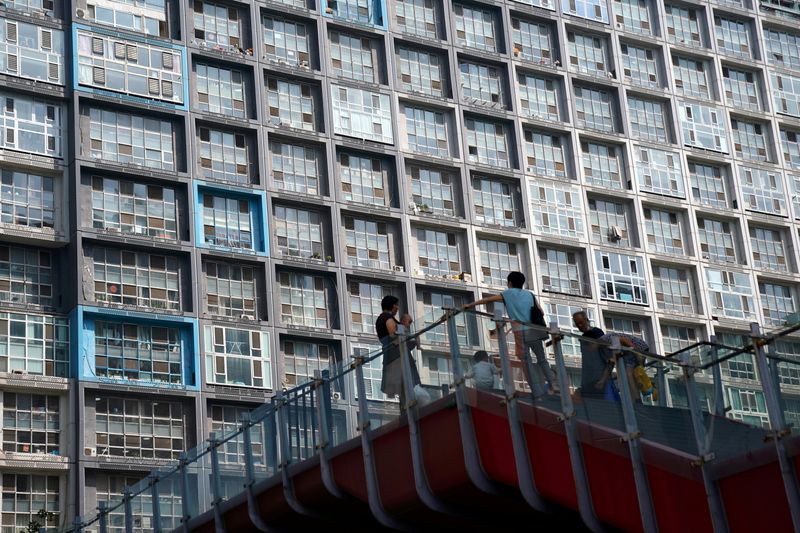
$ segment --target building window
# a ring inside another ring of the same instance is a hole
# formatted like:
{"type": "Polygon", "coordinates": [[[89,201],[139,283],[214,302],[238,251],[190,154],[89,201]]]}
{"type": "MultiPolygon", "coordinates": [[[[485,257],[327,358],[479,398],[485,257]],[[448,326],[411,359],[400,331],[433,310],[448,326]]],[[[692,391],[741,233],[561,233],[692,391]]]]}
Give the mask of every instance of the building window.
{"type": "Polygon", "coordinates": [[[328,302],[328,292],[326,288],[327,283],[325,277],[321,275],[306,274],[298,272],[279,272],[278,279],[280,291],[281,317],[282,324],[328,329],[332,326],[329,321],[329,310],[332,310],[332,302],[328,302]]]}
{"type": "Polygon", "coordinates": [[[563,237],[580,238],[584,235],[582,200],[582,194],[579,188],[571,185],[543,180],[529,181],[529,196],[531,207],[532,227],[537,229],[543,234],[563,237]]]}
{"type": "Polygon", "coordinates": [[[749,71],[741,70],[731,67],[723,65],[722,70],[725,95],[729,105],[736,108],[740,108],[751,111],[761,111],[761,92],[756,73],[749,71]]]}
{"type": "Polygon", "coordinates": [[[605,38],[589,34],[583,34],[567,31],[567,49],[568,57],[571,68],[578,72],[601,77],[606,77],[609,69],[607,65],[608,51],[608,44],[605,38]]]}
{"type": "Polygon", "coordinates": [[[481,278],[483,283],[487,285],[499,287],[505,287],[507,282],[506,278],[511,271],[521,271],[521,259],[518,250],[518,245],[515,243],[486,238],[478,238],[478,246],[480,254],[481,278]]]}
{"type": "Polygon", "coordinates": [[[794,117],[800,117],[800,77],[776,73],[772,72],[771,75],[773,94],[773,98],[777,113],[788,115],[794,117]]]}
{"type": "Polygon", "coordinates": [[[248,114],[245,100],[246,86],[246,76],[242,71],[203,64],[196,64],[197,83],[196,87],[197,95],[196,105],[198,110],[239,118],[248,118],[248,114]]]}
{"type": "Polygon", "coordinates": [[[724,117],[720,110],[715,107],[695,103],[679,102],[679,119],[681,123],[684,145],[728,154],[727,135],[725,130],[724,117]]]}
{"type": "MultiPolygon", "coordinates": [[[[390,398],[381,391],[382,373],[383,369],[382,364],[382,359],[379,357],[366,362],[363,366],[363,378],[366,398],[371,401],[390,402],[394,403],[399,401],[398,395],[390,398]]],[[[366,359],[375,354],[382,351],[381,344],[361,343],[350,343],[350,350],[353,358],[362,357],[366,359]]],[[[353,372],[353,388],[357,390],[356,376],[353,372]]]]}
{"type": "Polygon", "coordinates": [[[697,328],[689,326],[669,324],[661,323],[660,328],[664,354],[672,354],[699,342],[700,336],[697,328]]]}
{"type": "Polygon", "coordinates": [[[0,313],[0,373],[20,373],[68,378],[69,374],[69,324],[65,318],[18,313],[0,313]]]}
{"type": "Polygon", "coordinates": [[[672,121],[667,106],[663,101],[653,100],[639,97],[629,96],[627,109],[629,114],[631,131],[631,135],[643,140],[665,144],[670,142],[669,133],[667,124],[672,121]]]}
{"type": "Polygon", "coordinates": [[[54,191],[55,179],[52,177],[8,169],[0,169],[0,223],[10,225],[23,226],[27,228],[55,228],[56,196],[54,191]]]}
{"type": "Polygon", "coordinates": [[[413,201],[419,211],[448,216],[458,216],[454,200],[455,196],[453,184],[455,178],[452,172],[435,168],[408,164],[406,168],[407,175],[411,183],[411,193],[413,201]]]}
{"type": "Polygon", "coordinates": [[[539,256],[539,261],[538,265],[541,271],[542,279],[542,291],[579,296],[590,296],[590,290],[580,252],[563,249],[539,246],[538,252],[539,256]]]}
{"type": "Polygon", "coordinates": [[[766,134],[762,124],[742,120],[731,117],[732,135],[734,146],[734,152],[737,157],[752,161],[766,162],[770,160],[767,148],[766,134]]]}
{"type": "Polygon", "coordinates": [[[796,219],[800,219],[800,175],[787,174],[787,178],[788,178],[792,187],[792,193],[791,200],[793,207],[794,211],[794,215],[796,219]]]}
{"type": "Polygon", "coordinates": [[[257,318],[257,296],[255,274],[255,268],[247,265],[210,261],[204,261],[203,265],[205,273],[206,286],[205,287],[207,310],[208,314],[238,319],[247,318],[253,320],[257,318]]]}
{"type": "MultiPolygon", "coordinates": [[[[564,336],[560,342],[563,353],[565,357],[577,360],[582,356],[579,333],[580,333],[574,326],[572,315],[576,312],[582,311],[587,313],[590,323],[594,323],[595,319],[595,311],[592,307],[587,308],[580,305],[570,305],[566,303],[556,302],[548,302],[544,308],[545,314],[550,321],[556,321],[562,331],[577,334],[574,336],[564,336]]],[[[570,376],[572,383],[577,384],[580,380],[578,376],[570,376]]]]}
{"type": "Polygon", "coordinates": [[[61,107],[42,100],[20,96],[0,93],[0,148],[59,158],[62,157],[61,128],[61,107]]]}
{"type": "Polygon", "coordinates": [[[217,326],[204,326],[206,375],[209,384],[272,389],[273,384],[268,332],[217,326]]]}
{"type": "Polygon", "coordinates": [[[398,0],[394,3],[396,12],[395,20],[398,27],[401,31],[423,37],[434,39],[438,39],[438,28],[440,24],[439,17],[436,7],[435,0],[398,0]]]}
{"type": "Polygon", "coordinates": [[[323,217],[321,213],[309,210],[280,205],[275,205],[273,211],[273,222],[277,247],[283,256],[322,259],[325,254],[325,247],[323,241],[323,217]]]}
{"type": "Polygon", "coordinates": [[[752,283],[749,275],[738,272],[705,268],[707,286],[709,291],[709,300],[711,304],[713,314],[729,318],[742,319],[754,319],[753,292],[752,283]]]}
{"type": "MultiPolygon", "coordinates": [[[[138,0],[133,3],[128,1],[119,2],[115,1],[110,3],[99,0],[89,0],[85,2],[87,19],[110,26],[123,28],[148,35],[162,37],[168,37],[167,4],[164,0],[138,0]],[[137,9],[131,9],[132,4],[137,9]]],[[[40,4],[43,2],[48,3],[52,6],[52,0],[32,0],[40,4]]]]}
{"type": "Polygon", "coordinates": [[[361,24],[366,24],[372,26],[382,27],[384,23],[384,16],[385,2],[372,2],[368,0],[326,0],[326,4],[325,13],[331,16],[344,19],[361,24]]]}
{"type": "Polygon", "coordinates": [[[581,145],[584,176],[588,184],[600,187],[620,190],[625,189],[625,182],[622,169],[622,158],[620,146],[582,140],[581,145]]]}
{"type": "MultiPolygon", "coordinates": [[[[726,361],[721,365],[724,377],[736,379],[756,380],[755,365],[753,355],[748,353],[744,353],[726,361]]],[[[738,347],[750,346],[752,341],[748,335],[723,332],[717,332],[717,341],[722,344],[727,346],[738,347]]]]}
{"type": "MultiPolygon", "coordinates": [[[[314,371],[317,370],[321,372],[330,369],[336,365],[337,357],[335,348],[328,343],[282,338],[280,344],[281,351],[284,361],[284,377],[282,385],[286,387],[293,387],[314,380],[314,371]]],[[[336,379],[331,383],[335,386],[336,379]]]]}
{"type": "Polygon", "coordinates": [[[131,380],[161,383],[181,384],[183,380],[183,360],[181,334],[179,328],[128,323],[112,322],[96,320],[94,326],[95,371],[96,376],[122,380],[131,380]]]}
{"type": "Polygon", "coordinates": [[[469,117],[465,117],[465,125],[467,132],[468,160],[473,163],[503,168],[511,168],[511,158],[509,150],[509,133],[507,127],[503,123],[469,117]]]}
{"type": "Polygon", "coordinates": [[[397,46],[397,53],[399,68],[398,72],[401,90],[409,92],[417,92],[425,95],[437,97],[446,97],[446,80],[448,75],[446,59],[438,53],[401,46],[397,46]]]}
{"type": "Polygon", "coordinates": [[[389,270],[393,267],[388,223],[372,219],[368,220],[351,216],[343,216],[345,233],[347,264],[351,266],[355,266],[389,270]]]}
{"type": "Polygon", "coordinates": [[[160,398],[155,402],[148,400],[126,399],[114,397],[96,396],[96,440],[98,456],[174,460],[185,450],[184,418],[188,414],[181,403],[160,398]]]}
{"type": "Polygon", "coordinates": [[[177,171],[174,153],[175,131],[174,125],[171,121],[96,108],[88,109],[89,120],[88,143],[82,143],[82,152],[95,159],[122,164],[132,164],[163,171],[177,171]],[[89,154],[85,153],[88,147],[89,154]]]}
{"type": "Polygon", "coordinates": [[[344,200],[373,205],[388,205],[391,199],[387,189],[388,163],[379,157],[371,157],[367,154],[359,154],[351,152],[339,152],[338,156],[339,166],[339,176],[344,200]]]}
{"type": "Polygon", "coordinates": [[[180,294],[180,271],[177,256],[156,254],[96,246],[90,253],[93,261],[94,299],[99,302],[146,307],[162,310],[180,311],[182,308],[180,294]]]}
{"type": "Polygon", "coordinates": [[[400,290],[396,287],[368,281],[350,279],[348,283],[348,292],[350,307],[350,323],[353,333],[374,334],[375,326],[375,318],[381,314],[381,301],[383,297],[396,294],[400,290]]]}
{"type": "Polygon", "coordinates": [[[269,124],[285,126],[310,131],[316,131],[316,116],[317,112],[312,84],[269,76],[266,80],[267,90],[267,101],[269,117],[269,124]]]}
{"type": "Polygon", "coordinates": [[[458,237],[455,232],[441,231],[424,228],[416,228],[418,259],[419,266],[425,276],[450,277],[460,274],[462,270],[458,237]]]}
{"type": "Polygon", "coordinates": [[[750,25],[747,21],[715,16],[715,31],[718,48],[721,52],[744,58],[752,58],[751,39],[751,32],[750,25]]]}
{"type": "Polygon", "coordinates": [[[796,169],[800,169],[800,142],[798,139],[798,132],[793,130],[781,129],[780,132],[783,155],[784,161],[788,166],[796,169]]]}
{"type": "Polygon", "coordinates": [[[553,55],[553,50],[558,50],[552,26],[546,23],[535,22],[517,18],[512,18],[512,42],[514,55],[522,59],[545,65],[551,65],[558,57],[553,55]]]}
{"type": "Polygon", "coordinates": [[[794,69],[800,69],[800,35],[768,28],[764,28],[764,38],[766,59],[769,64],[776,66],[794,69]]]}
{"type": "Polygon", "coordinates": [[[647,1],[645,0],[614,0],[614,11],[617,28],[621,28],[627,32],[637,33],[647,35],[652,35],[651,17],[647,1]]]}
{"type": "MultiPolygon", "coordinates": [[[[420,330],[432,324],[441,318],[444,308],[459,308],[469,302],[464,294],[444,292],[423,288],[417,288],[417,295],[418,316],[422,317],[420,330]]],[[[456,334],[459,345],[463,346],[469,344],[469,329],[465,312],[460,314],[455,317],[456,334]]],[[[446,328],[432,328],[421,336],[425,343],[431,342],[443,344],[448,342],[446,328]]]]}
{"type": "Polygon", "coordinates": [[[57,530],[61,522],[60,513],[60,495],[62,491],[60,485],[59,477],[54,475],[41,475],[17,473],[2,473],[2,477],[3,519],[3,525],[7,530],[14,531],[22,530],[31,523],[42,524],[47,530],[57,530]],[[44,520],[37,514],[41,509],[51,514],[44,520]]]}
{"type": "Polygon", "coordinates": [[[517,87],[520,97],[521,113],[526,116],[549,121],[560,121],[559,103],[563,93],[561,82],[555,79],[519,72],[518,77],[518,83],[517,87]]]}
{"type": "Polygon", "coordinates": [[[698,10],[692,8],[671,4],[665,4],[666,19],[665,21],[667,41],[674,43],[682,44],[686,46],[702,48],[704,46],[700,28],[702,17],[698,15],[698,10]]]}
{"type": "Polygon", "coordinates": [[[249,200],[215,195],[211,193],[204,193],[202,197],[202,217],[204,241],[206,244],[236,249],[254,250],[254,230],[251,216],[249,200]]]}
{"type": "Polygon", "coordinates": [[[178,240],[177,208],[176,191],[171,187],[132,182],[132,181],[95,176],[91,178],[92,222],[92,228],[132,235],[140,235],[176,241],[178,240]]]}
{"type": "Polygon", "coordinates": [[[524,133],[525,144],[524,142],[526,172],[545,176],[567,178],[563,144],[570,144],[560,136],[541,131],[526,129],[524,133]]]}
{"type": "Polygon", "coordinates": [[[741,421],[749,425],[759,427],[768,427],[769,421],[763,392],[756,390],[748,390],[736,388],[728,388],[727,390],[729,401],[731,408],[731,418],[741,421]]]}
{"type": "MultiPolygon", "coordinates": [[[[770,346],[770,353],[789,359],[796,360],[800,360],[800,342],[795,342],[779,340],[770,346]]],[[[800,367],[794,364],[783,363],[778,365],[781,384],[792,385],[796,386],[800,385],[800,367]]],[[[796,421],[798,417],[796,413],[794,417],[796,421]]],[[[794,412],[798,411],[795,407],[794,412]]]]}
{"type": "Polygon", "coordinates": [[[760,269],[771,270],[785,272],[789,272],[789,266],[786,259],[784,241],[783,236],[781,231],[768,228],[751,225],[749,229],[750,239],[753,256],[753,267],[760,269]]]}
{"type": "Polygon", "coordinates": [[[503,89],[505,77],[499,67],[463,60],[459,64],[460,79],[463,99],[474,103],[478,103],[495,107],[505,107],[503,89]]]}
{"type": "Polygon", "coordinates": [[[688,166],[693,199],[700,204],[722,209],[727,209],[727,200],[725,182],[726,179],[724,170],[720,166],[689,162],[688,166]]]}
{"type": "Polygon", "coordinates": [[[331,93],[334,122],[333,130],[336,134],[389,144],[393,144],[392,121],[392,114],[389,95],[350,87],[339,86],[331,84],[331,93]]]}
{"type": "Polygon", "coordinates": [[[458,3],[454,3],[452,7],[455,17],[456,45],[474,48],[488,52],[502,52],[498,43],[495,14],[492,9],[458,3]]]}
{"type": "Polygon", "coordinates": [[[60,398],[56,395],[52,395],[5,392],[2,395],[3,411],[3,452],[61,455],[63,451],[60,446],[60,398]]]}
{"type": "Polygon", "coordinates": [[[262,19],[262,24],[264,44],[264,55],[269,61],[280,62],[295,66],[309,67],[311,60],[310,52],[312,45],[309,37],[313,32],[313,27],[305,23],[272,15],[263,14],[262,19]]]}
{"type": "Polygon", "coordinates": [[[200,126],[198,130],[198,138],[199,166],[202,177],[243,184],[250,184],[256,176],[250,177],[251,164],[249,157],[248,142],[245,134],[228,130],[216,129],[200,126]]]}
{"type": "Polygon", "coordinates": [[[566,14],[573,15],[593,21],[607,24],[609,20],[606,0],[562,0],[562,11],[566,14]]]}
{"type": "Polygon", "coordinates": [[[648,319],[640,319],[622,315],[617,315],[609,313],[604,313],[603,322],[606,331],[621,333],[631,335],[642,339],[646,342],[650,342],[649,337],[650,330],[648,319]]]}
{"type": "Polygon", "coordinates": [[[47,307],[53,307],[54,286],[53,281],[53,257],[50,251],[11,245],[0,245],[0,302],[6,302],[19,305],[33,305],[47,307]]]}
{"type": "Polygon", "coordinates": [[[213,3],[206,0],[195,0],[193,5],[194,9],[194,36],[197,40],[214,45],[241,50],[243,46],[241,17],[239,9],[222,4],[213,3]]]}
{"type": "Polygon", "coordinates": [[[679,256],[684,256],[686,251],[684,246],[682,224],[682,216],[678,213],[670,211],[646,207],[643,208],[645,232],[647,241],[647,246],[650,251],[670,255],[679,256]]]}
{"type": "Polygon", "coordinates": [[[446,158],[450,155],[450,149],[448,145],[447,120],[444,112],[428,108],[414,106],[407,104],[403,104],[408,150],[428,155],[446,158]]]}
{"type": "Polygon", "coordinates": [[[320,182],[322,171],[321,164],[322,156],[318,147],[287,141],[271,139],[269,145],[273,182],[278,189],[301,194],[316,196],[320,195],[320,182]]]}
{"type": "Polygon", "coordinates": [[[768,214],[783,216],[787,215],[787,210],[783,180],[780,172],[741,165],[739,169],[740,186],[745,203],[745,209],[768,214]]]}
{"type": "Polygon", "coordinates": [[[610,200],[588,198],[588,202],[590,230],[590,239],[594,242],[600,244],[615,244],[625,247],[632,247],[632,240],[628,228],[626,208],[623,203],[610,200]]]}
{"type": "Polygon", "coordinates": [[[703,258],[714,261],[729,262],[739,262],[739,256],[736,243],[738,237],[735,223],[707,218],[698,218],[698,224],[700,248],[703,258]]]}
{"type": "Polygon", "coordinates": [[[660,79],[660,69],[658,63],[658,56],[659,52],[657,50],[625,43],[620,43],[623,71],[625,81],[634,85],[650,88],[659,88],[663,85],[660,79]]]}
{"type": "Polygon", "coordinates": [[[118,37],[78,30],[77,35],[78,61],[77,71],[79,84],[148,99],[153,99],[175,104],[184,104],[184,88],[183,55],[179,49],[159,46],[131,40],[122,40],[118,37]]]}
{"type": "Polygon", "coordinates": [[[633,151],[635,159],[634,168],[640,191],[681,198],[685,198],[685,189],[679,155],[665,150],[635,145],[633,151]]]}
{"type": "Polygon", "coordinates": [[[648,305],[648,299],[643,261],[641,257],[600,251],[595,252],[595,262],[600,288],[600,295],[602,300],[611,300],[629,303],[648,305]]]}
{"type": "Polygon", "coordinates": [[[672,58],[676,94],[686,96],[707,99],[712,99],[712,94],[709,79],[710,65],[706,60],[702,60],[681,56],[674,55],[672,58]]]}
{"type": "Polygon", "coordinates": [[[24,22],[0,18],[0,72],[27,79],[63,85],[65,81],[64,76],[64,36],[63,31],[44,28],[24,22]]]}
{"type": "Polygon", "coordinates": [[[787,325],[791,320],[787,322],[787,319],[796,314],[796,307],[791,287],[780,283],[758,282],[759,290],[763,315],[767,324],[771,326],[778,326],[787,325]]]}
{"type": "Polygon", "coordinates": [[[574,95],[574,103],[578,127],[596,130],[607,133],[613,133],[617,131],[616,116],[616,103],[614,95],[607,90],[592,87],[575,85],[573,89],[574,95]]]}
{"type": "MultiPolygon", "coordinates": [[[[240,466],[246,462],[244,453],[252,454],[254,465],[263,465],[264,446],[263,439],[264,432],[256,428],[250,428],[251,449],[244,450],[244,439],[242,434],[227,441],[224,446],[218,446],[218,456],[220,464],[240,466]]],[[[250,407],[240,407],[228,405],[210,405],[208,410],[210,422],[210,430],[219,438],[232,434],[241,429],[243,415],[250,412],[250,407]]]]}
{"type": "Polygon", "coordinates": [[[693,282],[691,272],[687,269],[657,265],[653,265],[654,286],[656,305],[660,311],[679,313],[697,313],[693,302],[693,282]]]}
{"type": "MultiPolygon", "coordinates": [[[[167,529],[178,527],[183,517],[182,501],[176,479],[160,478],[158,485],[160,518],[161,517],[160,527],[167,529]]],[[[96,497],[98,505],[101,501],[106,502],[106,507],[110,508],[115,504],[123,500],[123,487],[132,487],[141,481],[141,474],[137,473],[132,476],[110,475],[98,473],[96,479],[96,497]]],[[[152,516],[152,495],[150,491],[146,491],[131,499],[131,509],[134,528],[142,530],[152,530],[155,526],[152,516]]],[[[123,506],[119,506],[108,513],[109,532],[119,533],[124,530],[123,526],[125,518],[123,506]]],[[[221,454],[224,448],[220,447],[221,454]]]]}
{"type": "Polygon", "coordinates": [[[510,227],[523,227],[524,223],[519,207],[521,199],[519,188],[509,182],[480,177],[472,179],[473,199],[473,213],[478,224],[495,225],[510,227]]]}
{"type": "Polygon", "coordinates": [[[329,34],[329,49],[331,61],[332,73],[338,76],[372,83],[378,81],[375,66],[375,53],[372,42],[369,38],[353,35],[331,30],[329,34]]]}

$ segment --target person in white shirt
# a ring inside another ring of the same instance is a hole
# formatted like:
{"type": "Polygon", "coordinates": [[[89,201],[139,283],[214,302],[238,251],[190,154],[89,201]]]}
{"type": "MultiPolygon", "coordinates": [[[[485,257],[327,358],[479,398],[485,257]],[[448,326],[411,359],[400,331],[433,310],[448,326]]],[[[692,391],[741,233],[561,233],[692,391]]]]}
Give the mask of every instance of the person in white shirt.
{"type": "Polygon", "coordinates": [[[474,380],[475,387],[480,390],[491,390],[495,389],[495,376],[501,375],[499,369],[489,361],[488,352],[481,350],[475,353],[473,357],[473,363],[471,371],[465,376],[474,380]]]}

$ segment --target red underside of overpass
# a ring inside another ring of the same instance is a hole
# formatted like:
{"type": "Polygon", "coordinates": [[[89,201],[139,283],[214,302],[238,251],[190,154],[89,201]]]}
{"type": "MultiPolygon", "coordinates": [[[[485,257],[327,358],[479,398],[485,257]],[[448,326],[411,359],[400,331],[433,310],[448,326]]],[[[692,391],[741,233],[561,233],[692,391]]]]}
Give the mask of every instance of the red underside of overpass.
{"type": "MultiPolygon", "coordinates": [[[[483,493],[472,485],[465,466],[457,409],[451,395],[420,409],[419,425],[424,454],[424,464],[430,486],[438,497],[464,512],[459,516],[447,516],[430,511],[418,498],[413,475],[409,432],[405,420],[396,420],[373,431],[374,454],[381,499],[385,512],[413,529],[482,529],[509,526],[524,520],[529,526],[581,528],[577,501],[566,437],[557,410],[550,405],[519,404],[536,487],[553,510],[540,514],[526,505],[517,489],[517,477],[506,406],[500,396],[468,389],[467,397],[482,467],[486,475],[504,489],[498,494],[483,493]]],[[[329,455],[336,484],[347,497],[343,501],[329,494],[323,484],[318,457],[289,466],[297,499],[317,515],[313,518],[296,514],[285,500],[281,476],[262,481],[255,486],[261,516],[269,525],[290,529],[323,524],[359,529],[380,529],[370,513],[360,438],[351,440],[331,449],[329,455]]],[[[792,522],[773,445],[753,446],[740,455],[713,462],[710,471],[718,482],[730,531],[792,531],[792,522]]],[[[581,446],[595,513],[600,521],[611,529],[642,531],[642,526],[628,447],[620,431],[582,419],[578,423],[581,446]]],[[[647,439],[643,431],[642,443],[657,521],[660,532],[712,531],[712,523],[700,470],[693,463],[695,456],[647,439]]],[[[243,494],[223,503],[223,518],[228,532],[253,531],[243,494]]],[[[213,514],[208,512],[190,521],[192,530],[211,533],[215,530],[213,514]]],[[[795,437],[787,442],[796,469],[799,447],[795,437]]],[[[725,419],[718,423],[742,425],[725,419]]]]}

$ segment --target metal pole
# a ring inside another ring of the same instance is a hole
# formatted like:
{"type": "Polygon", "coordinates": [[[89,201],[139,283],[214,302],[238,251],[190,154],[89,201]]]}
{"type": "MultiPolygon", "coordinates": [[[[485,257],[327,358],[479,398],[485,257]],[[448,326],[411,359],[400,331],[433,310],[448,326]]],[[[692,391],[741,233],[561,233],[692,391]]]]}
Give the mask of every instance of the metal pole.
{"type": "Polygon", "coordinates": [[[717,362],[718,356],[718,347],[716,346],[717,340],[716,336],[713,335],[709,337],[712,344],[711,351],[712,360],[716,363],[712,367],[712,371],[714,391],[714,414],[721,417],[725,417],[726,412],[725,408],[724,393],[721,369],[721,363],[717,362]]]}
{"type": "Polygon", "coordinates": [[[189,533],[188,522],[190,518],[190,510],[191,506],[190,501],[189,487],[187,467],[189,463],[187,455],[184,451],[179,456],[180,483],[181,513],[182,515],[181,520],[184,533],[189,533]]]}
{"type": "Polygon", "coordinates": [[[123,497],[124,517],[124,521],[125,533],[133,533],[133,520],[132,511],[131,496],[130,487],[126,486],[123,489],[123,497]]]}
{"type": "Polygon", "coordinates": [[[787,451],[784,438],[792,433],[786,426],[779,393],[775,388],[775,382],[772,378],[761,337],[760,328],[757,323],[751,323],[751,336],[761,383],[765,399],[771,430],[771,437],[775,443],[781,473],[795,531],[800,531],[800,492],[794,463],[787,451]]]}
{"type": "Polygon", "coordinates": [[[340,490],[335,481],[332,467],[328,457],[328,451],[333,439],[332,431],[329,424],[329,417],[331,417],[331,405],[330,400],[331,390],[329,378],[330,370],[323,370],[320,374],[320,370],[314,370],[314,377],[317,389],[316,402],[316,411],[320,436],[319,443],[319,448],[320,468],[323,484],[328,492],[332,495],[341,499],[345,497],[344,493],[340,490]]]}
{"type": "Polygon", "coordinates": [[[263,422],[264,426],[265,445],[267,445],[266,456],[268,467],[273,469],[273,475],[277,474],[279,466],[278,463],[278,440],[276,430],[276,399],[273,397],[270,408],[263,422]]]}
{"type": "Polygon", "coordinates": [[[97,506],[98,511],[99,533],[107,533],[107,501],[100,501],[97,506]]]}
{"type": "Polygon", "coordinates": [[[218,447],[218,441],[216,437],[216,433],[211,432],[208,439],[212,474],[211,484],[212,494],[212,503],[216,532],[223,533],[226,531],[224,522],[221,511],[220,505],[223,501],[221,485],[221,474],[219,466],[218,447]]]}
{"type": "Polygon", "coordinates": [[[501,363],[507,411],[517,474],[521,492],[527,504],[534,509],[541,512],[547,512],[547,506],[536,488],[529,452],[522,422],[519,415],[518,394],[514,388],[513,378],[506,340],[505,322],[501,318],[499,305],[495,307],[495,320],[497,325],[498,347],[501,363]]]}
{"type": "MultiPolygon", "coordinates": [[[[583,458],[581,445],[579,441],[576,420],[576,414],[568,386],[568,376],[560,340],[553,342],[556,364],[556,368],[560,385],[560,395],[562,410],[562,419],[564,423],[573,475],[577,493],[579,510],[582,519],[587,528],[593,532],[601,532],[603,528],[596,516],[583,458]]],[[[557,322],[550,322],[550,332],[557,340],[560,336],[560,330],[557,322]]]]}
{"type": "Polygon", "coordinates": [[[696,464],[700,468],[707,497],[713,528],[716,533],[726,533],[729,529],[723,502],[718,485],[711,477],[706,464],[713,460],[715,456],[711,452],[711,443],[705,427],[703,415],[697,390],[697,384],[694,378],[695,369],[690,367],[691,361],[689,353],[685,353],[682,358],[684,363],[683,370],[683,377],[685,384],[688,403],[699,458],[696,464]]]}
{"type": "Polygon", "coordinates": [[[389,515],[385,510],[381,501],[380,488],[378,481],[370,426],[368,404],[366,396],[363,371],[364,357],[360,356],[353,356],[356,377],[356,383],[358,399],[358,409],[359,429],[361,433],[362,454],[364,462],[365,481],[367,490],[368,502],[371,512],[377,521],[387,528],[403,530],[407,529],[404,525],[389,515]]]}
{"type": "Polygon", "coordinates": [[[158,487],[159,477],[157,473],[154,472],[150,474],[149,478],[151,492],[153,517],[152,518],[154,526],[153,529],[155,533],[161,533],[162,527],[159,492],[158,487]]]}
{"type": "Polygon", "coordinates": [[[272,530],[266,525],[263,519],[254,493],[255,475],[254,459],[252,452],[252,437],[250,432],[252,426],[249,412],[241,414],[241,429],[243,437],[243,441],[245,462],[245,488],[247,497],[248,517],[255,528],[262,533],[267,533],[272,530]]]}
{"type": "Polygon", "coordinates": [[[639,441],[641,435],[638,428],[634,403],[628,380],[627,371],[624,361],[621,356],[620,338],[615,336],[612,340],[612,350],[615,356],[618,381],[621,397],[621,401],[626,434],[624,438],[628,443],[637,495],[642,521],[643,528],[646,533],[658,531],[645,464],[639,441]]]}
{"type": "Polygon", "coordinates": [[[667,370],[662,360],[656,364],[656,376],[659,388],[658,397],[658,405],[661,407],[667,407],[667,395],[668,383],[666,374],[667,370]]]}
{"type": "MultiPolygon", "coordinates": [[[[279,393],[277,411],[279,436],[280,440],[280,462],[283,485],[283,493],[286,500],[291,509],[298,514],[305,516],[314,516],[315,513],[309,509],[297,499],[295,492],[292,476],[289,471],[289,467],[292,461],[292,453],[289,440],[289,422],[286,417],[289,406],[285,398],[279,393]]],[[[300,417],[299,412],[295,418],[298,425],[298,448],[300,443],[299,432],[300,417]]],[[[299,404],[296,408],[300,408],[299,404]]]]}

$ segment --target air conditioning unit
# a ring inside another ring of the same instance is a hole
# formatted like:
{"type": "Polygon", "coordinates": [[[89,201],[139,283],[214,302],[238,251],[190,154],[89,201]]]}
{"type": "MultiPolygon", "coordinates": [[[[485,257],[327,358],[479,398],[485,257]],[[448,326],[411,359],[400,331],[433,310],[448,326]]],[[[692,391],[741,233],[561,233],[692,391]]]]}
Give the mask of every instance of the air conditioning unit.
{"type": "Polygon", "coordinates": [[[331,400],[340,400],[341,398],[341,393],[337,392],[332,392],[331,398],[333,399],[331,400]]]}
{"type": "Polygon", "coordinates": [[[623,230],[618,226],[610,226],[608,233],[609,240],[613,242],[617,242],[621,240],[623,236],[623,230]]]}
{"type": "Polygon", "coordinates": [[[84,455],[90,457],[95,457],[96,455],[96,448],[86,447],[84,450],[84,455]]]}
{"type": "Polygon", "coordinates": [[[394,265],[392,269],[396,272],[404,272],[404,266],[400,265],[394,265]]]}
{"type": "Polygon", "coordinates": [[[81,19],[85,18],[85,11],[82,9],[76,9],[76,17],[80,19],[81,19]]]}

